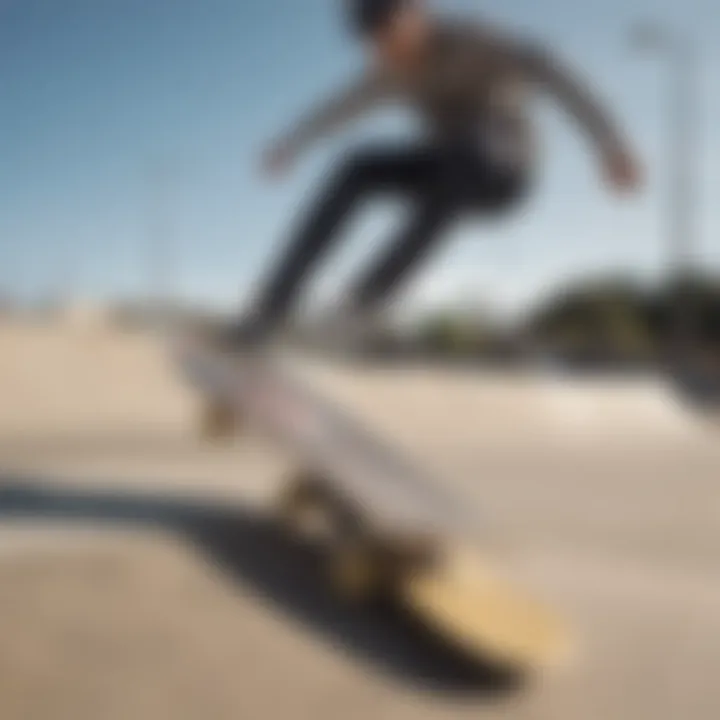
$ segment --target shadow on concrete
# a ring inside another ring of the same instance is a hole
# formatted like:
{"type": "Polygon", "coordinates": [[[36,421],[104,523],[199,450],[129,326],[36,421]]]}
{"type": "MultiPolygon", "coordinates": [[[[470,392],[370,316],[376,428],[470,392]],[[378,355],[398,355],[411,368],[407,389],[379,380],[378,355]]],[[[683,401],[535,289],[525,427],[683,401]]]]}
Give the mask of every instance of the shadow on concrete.
{"type": "Polygon", "coordinates": [[[717,419],[720,415],[720,374],[704,373],[693,369],[681,368],[672,373],[670,377],[671,386],[681,400],[688,406],[689,410],[694,411],[708,418],[717,419]]]}
{"type": "Polygon", "coordinates": [[[16,477],[0,477],[0,526],[9,520],[67,524],[78,524],[160,529],[178,534],[198,547],[237,582],[250,587],[269,607],[298,621],[311,631],[322,636],[336,649],[415,689],[444,694],[480,696],[488,700],[501,700],[515,694],[523,684],[523,678],[517,674],[464,656],[431,634],[428,629],[396,609],[387,607],[358,608],[340,601],[323,580],[323,557],[320,549],[291,539],[268,517],[256,510],[239,504],[224,504],[198,499],[113,491],[80,490],[16,477]]]}

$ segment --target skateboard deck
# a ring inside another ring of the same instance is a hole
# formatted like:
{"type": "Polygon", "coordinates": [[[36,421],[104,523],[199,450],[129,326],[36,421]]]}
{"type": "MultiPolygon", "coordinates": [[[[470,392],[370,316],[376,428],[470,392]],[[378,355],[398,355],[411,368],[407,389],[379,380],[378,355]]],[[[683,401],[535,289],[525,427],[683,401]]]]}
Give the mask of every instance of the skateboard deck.
{"type": "Polygon", "coordinates": [[[415,614],[430,629],[469,654],[522,670],[539,669],[566,659],[570,639],[560,618],[550,609],[505,579],[482,552],[473,536],[480,521],[460,503],[439,490],[440,485],[381,440],[300,381],[276,353],[232,356],[198,338],[186,337],[175,343],[174,352],[182,372],[208,403],[204,430],[213,435],[230,434],[241,424],[262,432],[292,454],[302,471],[288,483],[277,507],[284,527],[298,533],[318,535],[330,548],[328,574],[336,588],[353,600],[364,600],[381,594],[392,598],[415,614]]]}

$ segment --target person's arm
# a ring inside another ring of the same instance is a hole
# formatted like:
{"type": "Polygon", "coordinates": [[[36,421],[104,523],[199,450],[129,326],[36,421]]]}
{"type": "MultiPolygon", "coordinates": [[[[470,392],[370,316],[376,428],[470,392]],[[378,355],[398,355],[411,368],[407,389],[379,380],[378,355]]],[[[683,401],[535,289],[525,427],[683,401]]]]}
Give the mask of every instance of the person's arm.
{"type": "Polygon", "coordinates": [[[541,85],[558,99],[564,108],[580,125],[585,130],[605,158],[610,154],[623,153],[627,151],[626,143],[618,128],[588,86],[546,49],[535,46],[524,46],[517,53],[524,71],[527,76],[541,85]]]}
{"type": "Polygon", "coordinates": [[[547,49],[518,37],[491,23],[483,22],[464,27],[464,32],[470,32],[481,66],[489,58],[494,58],[499,72],[508,74],[523,82],[538,85],[555,97],[563,107],[585,130],[600,153],[606,171],[613,183],[620,187],[635,186],[639,180],[639,172],[626,141],[619,129],[586,84],[576,76],[547,49]]]}
{"type": "Polygon", "coordinates": [[[390,87],[379,74],[369,73],[344,90],[331,97],[303,118],[271,147],[271,155],[281,156],[285,159],[294,158],[317,140],[328,136],[375,108],[390,96],[390,87]]]}
{"type": "Polygon", "coordinates": [[[641,172],[628,143],[610,116],[586,85],[548,51],[539,47],[525,46],[517,55],[520,59],[524,74],[541,85],[558,99],[563,106],[575,119],[588,134],[600,153],[606,176],[613,185],[620,190],[634,189],[641,183],[641,172]]]}

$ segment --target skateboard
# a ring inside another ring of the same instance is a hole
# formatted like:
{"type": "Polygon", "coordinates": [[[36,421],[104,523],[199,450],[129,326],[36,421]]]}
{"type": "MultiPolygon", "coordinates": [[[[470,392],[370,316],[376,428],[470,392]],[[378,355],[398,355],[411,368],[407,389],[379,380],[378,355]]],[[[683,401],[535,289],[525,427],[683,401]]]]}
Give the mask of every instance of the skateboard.
{"type": "Polygon", "coordinates": [[[328,581],[348,602],[390,601],[407,610],[428,629],[469,656],[515,670],[536,671],[566,661],[570,648],[569,635],[562,620],[553,610],[507,580],[470,538],[479,518],[470,517],[466,507],[437,490],[440,485],[389,446],[306,385],[273,353],[233,357],[206,342],[186,338],[176,349],[176,358],[187,379],[201,394],[206,403],[200,429],[204,436],[217,441],[253,427],[290,452],[301,470],[286,482],[276,504],[276,515],[285,532],[325,543],[328,581]]]}

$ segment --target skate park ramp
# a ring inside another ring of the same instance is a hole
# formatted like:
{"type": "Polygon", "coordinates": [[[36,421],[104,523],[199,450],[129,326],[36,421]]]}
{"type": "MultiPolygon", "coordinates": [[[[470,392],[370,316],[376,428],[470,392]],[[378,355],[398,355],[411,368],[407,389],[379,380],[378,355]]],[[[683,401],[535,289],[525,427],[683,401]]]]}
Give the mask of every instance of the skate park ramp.
{"type": "Polygon", "coordinates": [[[685,717],[713,720],[720,712],[715,669],[720,665],[720,452],[714,425],[690,412],[655,378],[569,379],[539,374],[429,368],[360,368],[301,360],[296,367],[321,390],[433,470],[450,489],[487,516],[512,547],[506,559],[533,589],[551,601],[578,631],[577,661],[540,681],[520,686],[468,666],[394,617],[369,615],[341,606],[319,588],[313,555],[285,543],[265,521],[266,502],[293,465],[266,442],[247,436],[226,447],[207,447],[195,435],[198,400],[178,381],[159,343],[140,333],[122,333],[102,324],[62,327],[4,321],[0,329],[0,712],[2,718],[182,717],[417,718],[471,717],[666,720],[685,717]]]}

